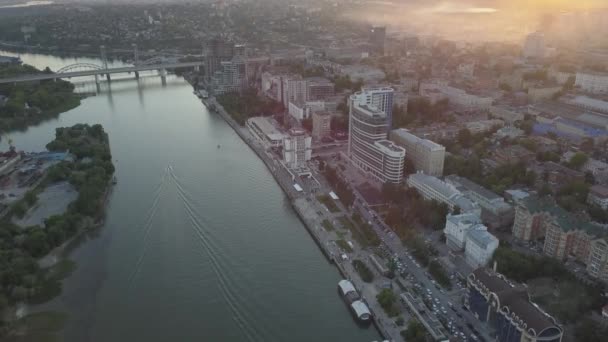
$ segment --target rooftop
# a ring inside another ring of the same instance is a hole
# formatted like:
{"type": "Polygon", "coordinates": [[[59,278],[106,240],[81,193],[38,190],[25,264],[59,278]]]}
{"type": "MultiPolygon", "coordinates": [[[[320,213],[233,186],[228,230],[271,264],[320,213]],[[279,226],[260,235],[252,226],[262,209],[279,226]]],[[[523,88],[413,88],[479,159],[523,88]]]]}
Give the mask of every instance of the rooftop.
{"type": "Polygon", "coordinates": [[[253,117],[247,120],[257,127],[271,140],[281,140],[284,138],[284,134],[279,131],[272,123],[267,117],[253,117]]]}
{"type": "Polygon", "coordinates": [[[520,285],[513,284],[507,281],[505,277],[486,268],[480,268],[471,273],[475,282],[480,283],[491,292],[496,294],[501,307],[508,307],[511,313],[514,314],[521,319],[528,329],[533,329],[539,336],[545,329],[555,328],[561,330],[555,323],[554,319],[537,308],[534,303],[529,301],[526,289],[520,285]]]}
{"type": "Polygon", "coordinates": [[[395,135],[414,143],[422,145],[429,149],[433,151],[438,151],[445,150],[445,147],[432,141],[427,139],[423,139],[413,134],[407,129],[403,128],[399,128],[392,131],[390,136],[395,135]]]}
{"type": "Polygon", "coordinates": [[[585,231],[590,235],[598,237],[606,235],[606,231],[600,227],[580,219],[559,206],[549,199],[544,198],[540,199],[534,196],[530,196],[521,200],[519,203],[527,209],[531,213],[535,214],[544,212],[549,214],[555,219],[555,223],[564,231],[566,232],[579,229],[585,231]]]}
{"type": "Polygon", "coordinates": [[[468,237],[470,239],[478,246],[479,246],[485,249],[486,248],[493,242],[498,240],[495,236],[485,230],[478,229],[474,229],[469,232],[468,237]]]}
{"type": "Polygon", "coordinates": [[[393,152],[402,152],[405,154],[406,150],[401,147],[395,144],[391,141],[387,140],[380,140],[375,142],[375,143],[381,145],[385,148],[393,152]]]}
{"type": "Polygon", "coordinates": [[[590,192],[594,195],[598,197],[604,198],[608,198],[608,186],[600,185],[594,185],[590,188],[590,192]]]}
{"type": "Polygon", "coordinates": [[[450,183],[457,187],[463,187],[471,191],[476,193],[489,201],[494,200],[501,199],[502,197],[480,185],[477,184],[465,178],[455,175],[450,175],[445,177],[446,182],[450,183]]]}

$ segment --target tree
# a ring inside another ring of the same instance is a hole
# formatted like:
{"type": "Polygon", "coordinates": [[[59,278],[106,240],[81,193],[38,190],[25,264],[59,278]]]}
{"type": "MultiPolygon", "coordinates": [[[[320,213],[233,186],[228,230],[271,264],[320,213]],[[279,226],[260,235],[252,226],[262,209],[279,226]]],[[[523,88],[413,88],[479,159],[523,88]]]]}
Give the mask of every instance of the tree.
{"type": "Polygon", "coordinates": [[[401,334],[405,341],[410,342],[426,342],[427,338],[427,333],[425,327],[420,323],[416,320],[410,320],[410,321],[406,330],[401,331],[401,334]]]}
{"type": "Polygon", "coordinates": [[[457,141],[464,147],[469,147],[472,141],[472,136],[471,132],[468,129],[464,128],[458,132],[457,141]]]}
{"type": "Polygon", "coordinates": [[[578,170],[580,170],[584,164],[588,161],[588,159],[587,155],[581,152],[576,152],[571,158],[568,163],[568,167],[578,170]]]}
{"type": "Polygon", "coordinates": [[[406,158],[404,164],[404,173],[405,175],[409,175],[415,173],[416,171],[415,166],[412,160],[408,158],[406,158]]]}

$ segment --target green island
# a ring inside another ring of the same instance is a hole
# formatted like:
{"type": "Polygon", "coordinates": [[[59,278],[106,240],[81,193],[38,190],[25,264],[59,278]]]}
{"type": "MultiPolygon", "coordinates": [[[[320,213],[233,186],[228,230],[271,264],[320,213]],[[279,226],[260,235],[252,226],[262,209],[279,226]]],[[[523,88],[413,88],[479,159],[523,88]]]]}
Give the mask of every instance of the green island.
{"type": "MultiPolygon", "coordinates": [[[[61,113],[76,107],[80,105],[80,97],[74,93],[74,85],[68,81],[60,80],[44,80],[44,81],[13,84],[4,84],[0,85],[0,114],[0,133],[18,129],[24,129],[29,126],[54,117],[61,113]]],[[[52,73],[51,69],[39,70],[29,65],[8,65],[0,67],[0,78],[3,78],[43,73],[52,73]]]]}
{"type": "Polygon", "coordinates": [[[3,313],[0,325],[0,339],[12,341],[54,341],[56,328],[65,319],[61,314],[50,312],[33,314],[17,319],[14,310],[18,303],[35,304],[46,302],[61,292],[61,281],[75,269],[75,263],[68,259],[63,258],[62,247],[79,234],[102,224],[106,198],[111,188],[114,170],[108,136],[101,125],[78,124],[72,127],[56,128],[56,138],[46,145],[49,152],[20,156],[12,152],[19,160],[14,172],[1,175],[9,184],[31,165],[39,165],[37,180],[28,184],[28,191],[20,198],[15,198],[11,205],[4,208],[0,223],[0,309],[3,313]],[[65,201],[65,207],[62,212],[50,213],[38,202],[65,201]],[[48,197],[48,188],[64,190],[59,197],[48,197]],[[50,255],[59,257],[57,262],[43,262],[50,255]]]}

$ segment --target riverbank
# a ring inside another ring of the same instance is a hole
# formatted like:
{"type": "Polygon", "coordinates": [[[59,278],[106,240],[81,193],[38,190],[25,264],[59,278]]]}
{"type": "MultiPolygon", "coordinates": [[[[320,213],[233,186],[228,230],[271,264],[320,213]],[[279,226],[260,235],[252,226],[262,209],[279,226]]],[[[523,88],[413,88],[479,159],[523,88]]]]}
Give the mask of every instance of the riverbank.
{"type": "MultiPolygon", "coordinates": [[[[207,99],[202,99],[203,104],[209,108],[214,108],[214,112],[220,115],[264,163],[289,200],[292,208],[328,261],[333,264],[345,279],[358,279],[359,276],[353,268],[344,263],[341,253],[334,243],[333,237],[320,226],[321,219],[312,207],[311,203],[317,199],[295,190],[293,176],[284,168],[282,164],[266,151],[262,145],[255,139],[247,129],[236,122],[212,96],[207,99]]],[[[385,327],[384,321],[391,321],[377,305],[370,305],[369,301],[375,301],[375,296],[368,291],[363,291],[363,282],[355,282],[355,286],[362,293],[366,293],[370,310],[372,314],[374,326],[382,337],[394,341],[398,341],[399,337],[385,327]]]]}
{"type": "Polygon", "coordinates": [[[0,224],[7,235],[0,237],[7,253],[2,255],[2,273],[11,272],[24,275],[4,284],[1,295],[10,306],[4,309],[5,333],[8,338],[26,339],[41,333],[37,328],[27,329],[28,305],[45,303],[61,293],[63,280],[75,269],[75,263],[65,258],[64,252],[80,235],[104,223],[105,208],[112,186],[112,176],[114,172],[107,134],[100,125],[80,125],[64,128],[56,128],[56,138],[47,145],[48,153],[28,154],[21,158],[22,163],[15,163],[14,168],[20,172],[11,172],[13,178],[7,179],[9,184],[33,184],[26,189],[22,198],[15,198],[0,224]],[[35,178],[21,179],[28,175],[22,171],[37,167],[38,182],[35,178]],[[54,189],[49,194],[48,189],[54,189]]]}

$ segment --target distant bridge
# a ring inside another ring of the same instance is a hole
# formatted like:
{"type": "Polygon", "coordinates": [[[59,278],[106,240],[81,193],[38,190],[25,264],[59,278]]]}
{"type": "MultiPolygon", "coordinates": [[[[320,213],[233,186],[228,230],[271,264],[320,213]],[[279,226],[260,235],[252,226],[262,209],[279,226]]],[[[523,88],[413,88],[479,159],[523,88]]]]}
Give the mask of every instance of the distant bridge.
{"type": "Polygon", "coordinates": [[[168,63],[156,64],[142,64],[134,66],[111,68],[104,68],[100,66],[92,64],[76,64],[64,67],[55,73],[46,73],[27,75],[22,75],[14,77],[0,79],[0,84],[37,81],[48,80],[53,80],[76,77],[91,76],[96,76],[96,82],[99,75],[106,75],[107,80],[110,80],[110,74],[123,73],[134,73],[138,77],[138,72],[142,71],[157,70],[161,71],[161,77],[166,77],[166,69],[185,68],[197,68],[205,64],[202,60],[195,62],[168,63]]]}

